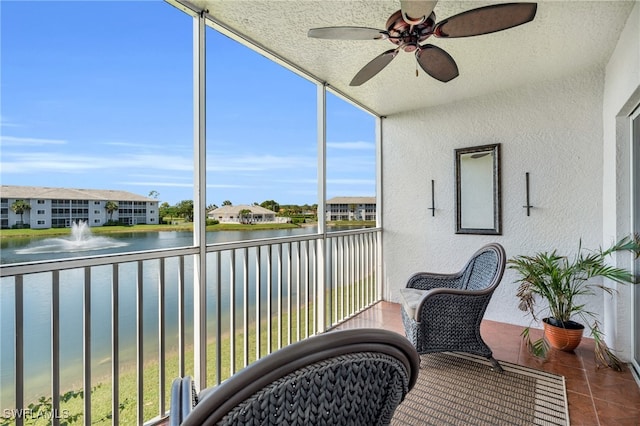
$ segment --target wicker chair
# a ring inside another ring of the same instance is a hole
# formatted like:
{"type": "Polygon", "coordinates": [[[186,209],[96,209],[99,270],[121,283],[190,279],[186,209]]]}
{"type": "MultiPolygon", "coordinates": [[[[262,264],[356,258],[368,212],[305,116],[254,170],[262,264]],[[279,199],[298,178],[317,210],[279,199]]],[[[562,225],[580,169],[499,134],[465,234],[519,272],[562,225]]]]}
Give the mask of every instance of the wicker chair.
{"type": "Polygon", "coordinates": [[[492,351],[480,336],[480,326],[483,315],[495,289],[501,281],[505,269],[506,257],[503,247],[496,243],[485,245],[476,252],[460,272],[453,274],[417,273],[409,278],[406,288],[401,289],[402,317],[406,335],[420,354],[449,351],[470,353],[489,358],[496,370],[502,371],[501,365],[493,358],[492,351]]]}
{"type": "Polygon", "coordinates": [[[202,391],[196,397],[190,377],[175,379],[172,386],[170,420],[170,425],[334,425],[385,425],[389,423],[396,408],[416,382],[420,363],[419,356],[409,341],[399,334],[379,329],[351,329],[322,334],[290,345],[258,360],[219,385],[202,391]]]}

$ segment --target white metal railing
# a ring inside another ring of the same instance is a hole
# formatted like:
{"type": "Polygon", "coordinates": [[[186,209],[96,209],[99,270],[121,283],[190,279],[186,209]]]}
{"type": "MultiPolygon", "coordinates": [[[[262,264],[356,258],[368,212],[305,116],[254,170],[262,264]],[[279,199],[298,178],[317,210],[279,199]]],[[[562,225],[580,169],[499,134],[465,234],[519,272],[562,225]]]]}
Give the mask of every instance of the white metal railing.
{"type": "Polygon", "coordinates": [[[44,417],[56,425],[72,418],[89,424],[98,420],[109,420],[114,424],[155,422],[167,414],[170,384],[174,377],[194,374],[196,364],[204,367],[202,387],[215,385],[257,359],[282,347],[332,327],[380,300],[378,260],[380,230],[376,228],[208,245],[206,249],[206,277],[204,314],[194,319],[194,292],[200,291],[194,283],[194,264],[200,248],[192,247],[6,265],[0,268],[3,306],[10,306],[12,313],[3,312],[3,319],[12,318],[14,337],[2,337],[3,353],[10,353],[11,361],[3,360],[2,369],[10,368],[12,374],[3,374],[0,424],[30,424],[44,417]],[[205,329],[204,360],[194,351],[195,322],[205,329]],[[31,313],[34,299],[45,299],[48,306],[43,319],[31,313]],[[36,383],[43,375],[48,377],[44,388],[36,383]],[[79,352],[82,358],[75,363],[73,354],[79,352]],[[47,324],[43,332],[38,324],[47,324]]]}

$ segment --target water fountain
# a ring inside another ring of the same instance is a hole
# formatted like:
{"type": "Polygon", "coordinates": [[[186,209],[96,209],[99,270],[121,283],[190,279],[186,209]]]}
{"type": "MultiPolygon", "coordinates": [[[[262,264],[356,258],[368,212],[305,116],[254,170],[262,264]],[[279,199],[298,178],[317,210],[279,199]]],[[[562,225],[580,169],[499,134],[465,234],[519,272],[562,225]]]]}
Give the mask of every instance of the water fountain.
{"type": "Polygon", "coordinates": [[[129,243],[111,238],[93,235],[87,223],[83,221],[73,223],[70,236],[66,238],[59,237],[57,238],[49,238],[32,243],[28,246],[22,249],[16,250],[16,254],[30,254],[67,252],[65,253],[107,249],[125,246],[129,243]]]}

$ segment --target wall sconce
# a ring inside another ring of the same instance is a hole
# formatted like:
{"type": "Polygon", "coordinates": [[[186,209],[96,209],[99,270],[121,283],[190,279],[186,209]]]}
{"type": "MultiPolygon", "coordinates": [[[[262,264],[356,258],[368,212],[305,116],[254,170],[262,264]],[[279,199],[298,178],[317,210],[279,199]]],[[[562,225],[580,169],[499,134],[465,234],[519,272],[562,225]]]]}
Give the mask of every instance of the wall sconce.
{"type": "Polygon", "coordinates": [[[527,209],[527,216],[530,216],[530,209],[534,207],[530,204],[530,189],[529,172],[525,172],[526,190],[526,205],[522,207],[527,209]]]}
{"type": "Polygon", "coordinates": [[[432,211],[432,217],[436,216],[435,215],[435,205],[434,186],[434,180],[431,180],[431,207],[429,208],[428,209],[432,211]]]}

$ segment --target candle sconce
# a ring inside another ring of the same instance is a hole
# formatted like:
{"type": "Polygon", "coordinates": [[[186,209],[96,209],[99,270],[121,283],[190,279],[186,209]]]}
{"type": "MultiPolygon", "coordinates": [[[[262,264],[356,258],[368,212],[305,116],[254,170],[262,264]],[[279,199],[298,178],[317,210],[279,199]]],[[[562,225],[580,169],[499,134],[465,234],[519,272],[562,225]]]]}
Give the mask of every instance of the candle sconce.
{"type": "Polygon", "coordinates": [[[526,205],[522,207],[527,209],[527,216],[530,216],[530,211],[533,207],[530,203],[530,185],[529,172],[525,173],[526,194],[526,205]]]}
{"type": "Polygon", "coordinates": [[[431,210],[433,218],[435,215],[435,204],[434,185],[434,180],[431,180],[431,207],[427,209],[431,210]]]}

